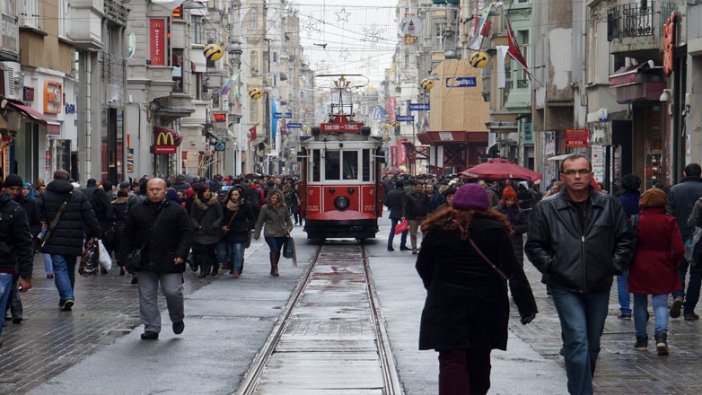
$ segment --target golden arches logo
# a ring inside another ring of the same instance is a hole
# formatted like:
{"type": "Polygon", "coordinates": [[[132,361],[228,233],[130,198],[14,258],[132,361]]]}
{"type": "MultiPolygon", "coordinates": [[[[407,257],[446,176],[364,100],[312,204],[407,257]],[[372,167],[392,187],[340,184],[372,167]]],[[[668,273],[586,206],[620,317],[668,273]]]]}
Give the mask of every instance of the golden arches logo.
{"type": "Polygon", "coordinates": [[[172,133],[166,132],[160,132],[157,136],[155,145],[159,146],[166,145],[175,145],[174,137],[172,133]]]}

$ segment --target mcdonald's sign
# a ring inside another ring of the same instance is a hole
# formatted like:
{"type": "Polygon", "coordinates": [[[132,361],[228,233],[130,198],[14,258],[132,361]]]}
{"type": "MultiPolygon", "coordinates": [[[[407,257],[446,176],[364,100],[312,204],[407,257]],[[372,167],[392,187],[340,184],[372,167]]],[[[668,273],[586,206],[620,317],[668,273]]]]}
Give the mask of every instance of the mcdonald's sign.
{"type": "Polygon", "coordinates": [[[164,127],[155,126],[154,129],[154,144],[152,150],[154,154],[175,154],[177,151],[177,147],[179,144],[181,139],[174,130],[164,127]]]}

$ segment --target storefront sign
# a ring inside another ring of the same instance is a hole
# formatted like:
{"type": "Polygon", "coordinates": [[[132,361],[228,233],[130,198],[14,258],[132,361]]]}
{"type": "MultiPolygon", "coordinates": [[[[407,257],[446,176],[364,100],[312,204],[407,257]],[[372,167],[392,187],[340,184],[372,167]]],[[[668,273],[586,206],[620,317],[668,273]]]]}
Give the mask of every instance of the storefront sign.
{"type": "Polygon", "coordinates": [[[585,148],[589,146],[588,140],[589,134],[588,129],[565,129],[565,138],[566,148],[585,148]]]}
{"type": "Polygon", "coordinates": [[[166,30],[165,19],[150,19],[150,57],[151,65],[165,65],[165,40],[166,30]]]}
{"type": "Polygon", "coordinates": [[[154,129],[154,137],[153,154],[175,154],[177,151],[177,146],[180,141],[176,141],[176,132],[171,129],[165,127],[156,126],[154,129]]]}
{"type": "Polygon", "coordinates": [[[62,84],[59,82],[46,80],[44,83],[44,113],[57,114],[61,112],[62,108],[62,99],[63,95],[62,88],[62,84]]]}
{"type": "Polygon", "coordinates": [[[598,182],[603,182],[605,178],[605,147],[601,145],[593,145],[591,148],[591,156],[592,170],[594,174],[595,178],[598,182]]]}
{"type": "Polygon", "coordinates": [[[65,113],[68,114],[72,114],[76,112],[76,105],[74,104],[65,104],[65,113]]]}
{"type": "Polygon", "coordinates": [[[533,136],[533,127],[531,122],[525,122],[522,124],[523,132],[523,144],[532,144],[534,143],[533,136]]]}
{"type": "Polygon", "coordinates": [[[449,88],[455,88],[476,87],[477,85],[477,81],[476,77],[449,77],[445,79],[445,86],[449,88]]]}

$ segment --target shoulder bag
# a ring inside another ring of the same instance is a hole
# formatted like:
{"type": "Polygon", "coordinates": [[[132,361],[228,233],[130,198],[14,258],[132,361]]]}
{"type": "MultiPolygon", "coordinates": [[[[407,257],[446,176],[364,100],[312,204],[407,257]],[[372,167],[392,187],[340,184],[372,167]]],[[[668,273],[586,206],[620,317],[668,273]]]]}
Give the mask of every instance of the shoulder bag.
{"type": "Polygon", "coordinates": [[[49,225],[48,229],[42,240],[42,242],[38,250],[42,253],[47,243],[50,239],[56,227],[60,221],[63,215],[72,196],[72,190],[66,199],[59,208],[59,209],[56,215],[49,225]]]}
{"type": "MultiPolygon", "coordinates": [[[[128,272],[132,273],[137,271],[141,269],[142,253],[143,250],[149,242],[148,236],[147,238],[138,249],[134,250],[127,255],[127,260],[125,266],[128,272]]],[[[155,229],[161,218],[166,207],[162,207],[154,223],[149,230],[149,234],[153,229],[155,229]]]]}

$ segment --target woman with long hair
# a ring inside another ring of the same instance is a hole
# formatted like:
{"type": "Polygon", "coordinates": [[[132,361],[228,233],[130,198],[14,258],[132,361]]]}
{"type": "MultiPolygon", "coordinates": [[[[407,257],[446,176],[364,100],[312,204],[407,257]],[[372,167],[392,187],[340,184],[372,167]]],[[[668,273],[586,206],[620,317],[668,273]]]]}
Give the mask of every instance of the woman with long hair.
{"type": "Polygon", "coordinates": [[[243,266],[245,246],[251,230],[254,226],[255,220],[252,209],[246,201],[244,197],[244,191],[238,187],[232,187],[228,192],[227,198],[224,207],[224,216],[222,224],[222,238],[226,245],[227,256],[230,260],[231,268],[230,273],[233,278],[239,278],[243,270],[243,266]]]}
{"type": "Polygon", "coordinates": [[[530,286],[514,253],[510,238],[512,228],[504,215],[490,208],[490,200],[484,189],[476,184],[467,184],[458,189],[452,200],[452,205],[434,213],[421,224],[424,237],[416,265],[417,270],[427,291],[427,296],[420,322],[419,349],[434,349],[440,353],[439,394],[486,394],[490,386],[490,354],[492,349],[506,350],[508,332],[509,302],[507,288],[508,284],[520,314],[522,325],[531,322],[538,311],[530,286]]]}
{"type": "Polygon", "coordinates": [[[286,240],[293,228],[293,226],[282,192],[278,190],[272,190],[267,197],[267,204],[262,207],[256,224],[254,237],[257,241],[260,237],[261,230],[265,227],[264,234],[266,242],[270,249],[270,262],[271,266],[270,275],[275,277],[279,276],[278,269],[278,264],[280,257],[282,248],[286,240]]]}
{"type": "Polygon", "coordinates": [[[223,218],[223,211],[218,199],[208,186],[201,185],[198,189],[191,208],[191,219],[193,223],[194,233],[193,256],[196,263],[200,268],[200,273],[199,277],[205,277],[208,275],[216,276],[219,270],[219,265],[216,254],[216,247],[220,238],[220,229],[223,218]]]}

